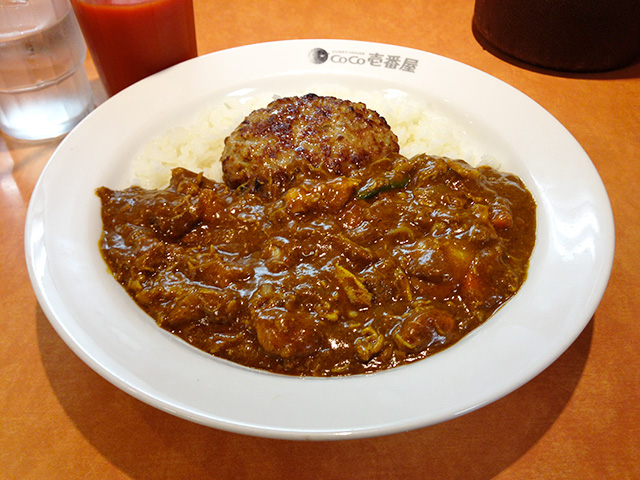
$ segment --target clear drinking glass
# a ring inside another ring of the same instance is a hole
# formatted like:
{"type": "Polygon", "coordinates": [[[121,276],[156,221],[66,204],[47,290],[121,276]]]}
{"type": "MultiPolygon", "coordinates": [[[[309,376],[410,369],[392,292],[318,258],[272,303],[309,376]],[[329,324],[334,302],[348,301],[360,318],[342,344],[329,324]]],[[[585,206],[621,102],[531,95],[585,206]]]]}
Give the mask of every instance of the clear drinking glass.
{"type": "Polygon", "coordinates": [[[86,56],[86,46],[69,0],[0,0],[0,129],[12,137],[27,140],[39,140],[58,137],[68,132],[94,108],[93,95],[83,63],[86,56]]]}

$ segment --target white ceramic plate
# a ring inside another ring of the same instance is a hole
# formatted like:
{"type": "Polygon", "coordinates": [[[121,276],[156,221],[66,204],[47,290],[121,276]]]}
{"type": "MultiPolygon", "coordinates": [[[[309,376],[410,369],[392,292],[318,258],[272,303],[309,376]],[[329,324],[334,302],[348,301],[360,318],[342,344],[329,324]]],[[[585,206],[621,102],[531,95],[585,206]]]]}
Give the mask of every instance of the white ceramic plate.
{"type": "Polygon", "coordinates": [[[585,327],[596,309],[608,281],[613,258],[614,228],[608,196],[592,163],[575,139],[545,110],[523,94],[495,78],[457,62],[420,51],[388,45],[336,40],[300,40],[255,45],[219,52],[189,61],[142,81],[105,102],[68,135],[48,163],[33,193],[26,224],[26,253],[31,280],[41,306],[59,335],[84,362],[112,383],[142,401],[180,417],[217,428],[259,436],[298,439],[334,439],[380,435],[422,427],[456,417],[502,397],[530,380],[563,353],[585,327]],[[108,273],[97,248],[101,228],[99,202],[93,191],[99,186],[123,187],[130,183],[132,157],[147,139],[189,119],[205,105],[264,92],[281,93],[324,82],[360,89],[401,91],[446,112],[465,134],[482,140],[505,169],[522,177],[538,203],[537,243],[531,260],[529,277],[519,293],[485,324],[450,349],[415,364],[371,375],[324,379],[279,376],[234,365],[199,352],[156,326],[134,303],[108,273]]]}

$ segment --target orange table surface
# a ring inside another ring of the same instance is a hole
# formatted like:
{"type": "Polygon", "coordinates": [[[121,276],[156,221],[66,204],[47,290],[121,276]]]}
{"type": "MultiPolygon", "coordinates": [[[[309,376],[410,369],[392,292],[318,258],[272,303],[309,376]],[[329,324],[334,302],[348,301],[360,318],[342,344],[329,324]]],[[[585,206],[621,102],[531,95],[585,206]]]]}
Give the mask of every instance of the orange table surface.
{"type": "MultiPolygon", "coordinates": [[[[281,479],[378,479],[438,478],[447,479],[640,479],[640,253],[640,200],[640,62],[609,73],[573,75],[554,74],[509,63],[482,48],[471,32],[473,0],[393,1],[344,1],[272,0],[268,2],[194,0],[199,54],[265,41],[305,38],[337,38],[388,43],[434,52],[480,69],[516,87],[542,105],[576,137],[596,166],[610,195],[616,226],[616,253],[610,282],[595,316],[570,348],[541,374],[511,394],[479,410],[438,425],[384,437],[330,442],[300,442],[250,437],[193,424],[150,407],[111,385],[78,359],[54,331],[37,302],[28,278],[23,249],[26,208],[39,174],[60,141],[29,144],[0,136],[0,478],[12,479],[281,479]]],[[[106,98],[89,57],[86,63],[98,104],[106,98]]]]}

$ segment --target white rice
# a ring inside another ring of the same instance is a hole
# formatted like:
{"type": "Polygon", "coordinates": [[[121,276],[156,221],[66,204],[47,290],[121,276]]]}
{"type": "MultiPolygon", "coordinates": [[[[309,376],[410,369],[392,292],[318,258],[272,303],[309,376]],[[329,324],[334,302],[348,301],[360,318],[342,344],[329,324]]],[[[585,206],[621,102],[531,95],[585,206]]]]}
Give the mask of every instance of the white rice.
{"type": "MultiPolygon", "coordinates": [[[[210,106],[198,113],[190,124],[173,128],[146,143],[134,160],[134,182],[145,188],[163,188],[168,184],[171,169],[180,166],[195,172],[203,172],[206,177],[216,180],[222,179],[220,158],[224,147],[224,140],[252,110],[264,107],[274,99],[285,95],[264,94],[241,98],[227,97],[222,104],[210,106]]],[[[400,91],[390,90],[369,92],[357,91],[343,87],[318,85],[299,92],[286,92],[287,96],[312,92],[321,95],[329,95],[364,103],[384,117],[397,137],[401,148],[400,153],[408,157],[423,153],[463,159],[474,166],[483,163],[495,164],[494,160],[479,150],[477,143],[471,139],[463,126],[437,111],[430,105],[420,102],[400,91]]]]}

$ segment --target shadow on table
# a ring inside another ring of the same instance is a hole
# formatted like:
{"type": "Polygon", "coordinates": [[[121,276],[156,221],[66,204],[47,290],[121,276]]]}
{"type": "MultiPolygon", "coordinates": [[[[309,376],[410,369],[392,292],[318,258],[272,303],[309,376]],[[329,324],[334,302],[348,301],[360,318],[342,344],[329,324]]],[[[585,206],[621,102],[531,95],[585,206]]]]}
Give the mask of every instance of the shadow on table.
{"type": "Polygon", "coordinates": [[[532,447],[554,423],[569,401],[579,381],[589,354],[593,332],[594,319],[565,353],[538,376],[511,394],[483,408],[453,420],[418,430],[376,438],[325,442],[302,442],[256,438],[217,430],[192,423],[164,413],[137,400],[108,383],[78,359],[53,330],[39,307],[36,314],[38,341],[43,363],[54,392],[70,419],[90,443],[112,464],[131,477],[137,479],[149,478],[150,472],[155,472],[154,478],[188,479],[213,478],[223,479],[340,478],[360,479],[391,478],[438,478],[475,480],[490,479],[514,463],[532,447]]]}

